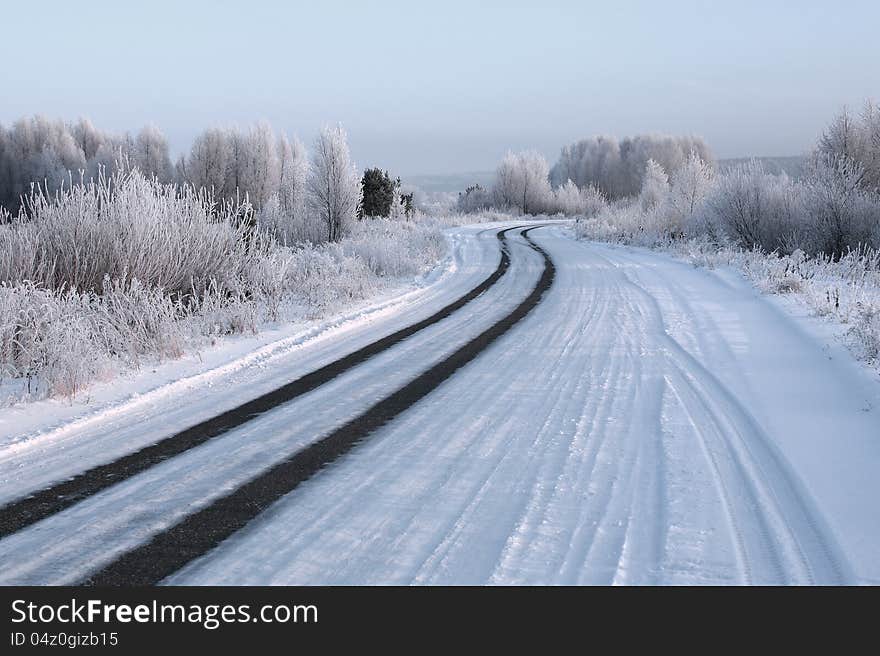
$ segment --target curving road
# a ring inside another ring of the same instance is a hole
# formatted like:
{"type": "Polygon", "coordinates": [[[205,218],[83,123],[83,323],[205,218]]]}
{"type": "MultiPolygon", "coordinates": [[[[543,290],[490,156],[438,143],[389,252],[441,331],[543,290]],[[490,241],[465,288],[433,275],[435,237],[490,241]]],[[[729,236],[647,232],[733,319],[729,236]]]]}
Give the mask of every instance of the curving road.
{"type": "Polygon", "coordinates": [[[374,317],[309,341],[264,368],[194,392],[184,402],[141,406],[32,440],[23,448],[0,450],[0,583],[191,584],[831,583],[880,582],[880,518],[874,509],[880,453],[880,391],[859,367],[728,272],[706,272],[651,253],[574,242],[562,226],[499,229],[465,228],[453,232],[455,267],[438,282],[374,317]]]}

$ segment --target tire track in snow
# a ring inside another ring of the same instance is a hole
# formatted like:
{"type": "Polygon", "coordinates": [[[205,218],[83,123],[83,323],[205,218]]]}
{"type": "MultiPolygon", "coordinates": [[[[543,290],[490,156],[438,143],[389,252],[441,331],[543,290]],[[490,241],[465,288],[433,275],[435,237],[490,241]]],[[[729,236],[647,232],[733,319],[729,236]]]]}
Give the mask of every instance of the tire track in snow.
{"type": "Polygon", "coordinates": [[[291,400],[308,393],[426,328],[446,318],[480,296],[499,281],[510,266],[510,258],[506,243],[506,233],[522,226],[500,230],[496,235],[501,245],[501,258],[495,271],[469,292],[425,319],[410,325],[307,374],[276,389],[129,454],[107,463],[93,467],[73,477],[29,494],[6,504],[0,510],[0,540],[59,512],[103,490],[132,477],[158,464],[228,432],[291,400]]]}
{"type": "MultiPolygon", "coordinates": [[[[72,584],[171,526],[348,422],[447,356],[509,312],[530,293],[543,268],[541,256],[514,232],[507,235],[512,266],[494,288],[464,309],[314,391],[205,444],[170,459],[34,525],[0,541],[0,560],[11,564],[0,572],[0,583],[31,584],[72,584]]],[[[486,252],[497,243],[493,229],[482,242],[480,266],[469,279],[469,285],[444,298],[448,300],[431,308],[431,312],[468,290],[494,269],[499,257],[487,261],[486,252]]],[[[432,395],[419,409],[436,405],[438,396],[432,395]]],[[[489,354],[483,354],[476,369],[481,371],[489,354]]],[[[253,524],[261,524],[275,514],[271,512],[253,524]]],[[[344,505],[346,498],[340,498],[333,508],[344,505]]],[[[257,530],[252,524],[244,534],[257,530]]],[[[470,267],[473,260],[467,259],[464,265],[470,267]]]]}
{"type": "MultiPolygon", "coordinates": [[[[410,580],[415,584],[430,584],[440,581],[456,583],[480,580],[486,575],[490,581],[513,545],[521,544],[525,530],[533,530],[537,525],[523,525],[537,512],[544,508],[544,501],[553,491],[546,486],[549,479],[559,485],[559,473],[569,454],[567,433],[553,429],[563,424],[570,399],[577,396],[583,382],[572,354],[579,342],[569,332],[570,326],[561,322],[548,328],[535,340],[510,342],[502,353],[498,353],[497,366],[501,370],[507,362],[526,361],[528,351],[561,344],[561,350],[545,363],[542,373],[547,378],[530,377],[529,382],[548,389],[541,423],[500,448],[494,448],[480,456],[483,472],[472,479],[480,482],[464,496],[463,502],[436,531],[441,538],[410,580]],[[503,479],[511,477],[511,470],[516,470],[517,488],[508,492],[509,502],[501,513],[489,498],[504,487],[503,479]],[[486,545],[477,552],[470,546],[475,532],[482,532],[489,524],[497,534],[507,536],[504,540],[486,545]],[[523,461],[523,452],[530,454],[523,461]]],[[[508,408],[505,423],[495,428],[496,435],[517,435],[516,422],[523,422],[513,408],[508,408]]],[[[590,312],[577,327],[579,334],[588,331],[601,305],[597,302],[585,303],[590,312]]],[[[504,376],[508,387],[516,381],[515,376],[504,376]]],[[[480,440],[488,451],[491,440],[488,436],[480,440]]],[[[572,297],[572,306],[579,307],[582,302],[572,297]]],[[[462,453],[459,460],[467,461],[470,454],[462,453]]],[[[456,468],[461,479],[472,480],[456,468]]],[[[495,367],[486,362],[487,368],[495,367]]]]}
{"type": "Polygon", "coordinates": [[[157,583],[217,546],[263,512],[270,505],[362,442],[373,432],[389,422],[426,396],[510,330],[536,307],[552,284],[555,276],[555,267],[547,252],[528,238],[530,228],[521,232],[529,245],[543,257],[544,267],[540,278],[531,293],[514,310],[443,360],[359,416],[202,509],[188,516],[170,528],[156,535],[148,542],[124,554],[83,581],[87,585],[148,585],[157,583]]]}
{"type": "MultiPolygon", "coordinates": [[[[532,492],[511,530],[488,582],[495,583],[527,584],[534,581],[528,576],[536,573],[531,570],[524,572],[521,563],[526,561],[533,552],[541,552],[548,569],[552,570],[551,556],[554,552],[554,546],[570,523],[555,521],[555,512],[562,498],[577,507],[577,502],[568,500],[574,488],[570,483],[575,477],[571,470],[583,461],[590,437],[585,428],[586,422],[595,416],[596,394],[592,393],[597,381],[606,379],[607,370],[597,371],[594,366],[588,371],[578,370],[578,360],[574,357],[574,349],[579,348],[585,335],[595,333],[603,327],[611,307],[608,296],[598,293],[598,287],[594,285],[586,292],[590,301],[584,302],[587,312],[573,335],[567,335],[564,349],[558,357],[549,382],[559,380],[564,387],[557,396],[557,400],[585,399],[585,406],[581,415],[575,419],[571,437],[561,433],[547,450],[547,456],[532,480],[532,492]],[[573,389],[563,384],[567,381],[574,381],[573,389]],[[547,479],[553,481],[552,486],[546,484],[547,479]]],[[[544,421],[544,429],[560,423],[551,419],[549,412],[544,421]]],[[[553,412],[564,413],[564,408],[560,404],[553,407],[553,412]]]]}
{"type": "Polygon", "coordinates": [[[667,382],[689,416],[701,443],[727,513],[745,583],[810,583],[835,584],[847,580],[848,574],[835,546],[807,503],[807,497],[757,423],[732,393],[669,334],[663,321],[661,310],[655,298],[621,270],[622,279],[642,302],[644,323],[655,326],[651,333],[667,357],[667,382]]]}

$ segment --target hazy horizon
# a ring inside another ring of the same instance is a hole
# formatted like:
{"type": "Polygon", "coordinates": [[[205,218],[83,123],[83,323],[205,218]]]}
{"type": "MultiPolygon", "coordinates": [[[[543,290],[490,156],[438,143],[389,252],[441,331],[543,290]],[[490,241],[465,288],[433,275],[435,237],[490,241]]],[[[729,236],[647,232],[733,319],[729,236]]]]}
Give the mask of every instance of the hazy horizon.
{"type": "MultiPolygon", "coordinates": [[[[705,138],[718,158],[801,155],[808,150],[833,115],[845,104],[855,109],[880,89],[880,60],[880,43],[871,32],[880,19],[880,7],[870,2],[826,3],[742,2],[728,8],[707,2],[644,3],[521,2],[472,5],[457,0],[430,7],[400,2],[307,4],[255,1],[243,6],[232,2],[193,2],[180,5],[162,0],[143,6],[98,1],[75,6],[49,1],[39,15],[40,30],[10,29],[0,46],[5,62],[0,80],[8,91],[0,112],[3,124],[34,113],[69,120],[85,115],[101,129],[133,131],[152,122],[168,136],[174,154],[184,152],[197,132],[215,125],[245,125],[261,120],[310,142],[322,124],[341,122],[349,132],[354,157],[360,167],[379,166],[402,176],[455,174],[491,170],[507,149],[535,148],[553,161],[564,144],[594,134],[625,136],[640,133],[694,134],[705,138]],[[850,21],[850,10],[862,18],[850,21]]],[[[25,2],[5,5],[6,25],[25,25],[34,18],[25,2]]]]}

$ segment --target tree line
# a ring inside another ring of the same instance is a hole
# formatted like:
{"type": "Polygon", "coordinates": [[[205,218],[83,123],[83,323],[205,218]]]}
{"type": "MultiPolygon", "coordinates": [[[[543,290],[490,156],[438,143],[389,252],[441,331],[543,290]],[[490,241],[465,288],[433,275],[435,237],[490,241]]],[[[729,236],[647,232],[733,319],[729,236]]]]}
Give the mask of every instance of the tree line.
{"type": "Polygon", "coordinates": [[[713,163],[713,157],[708,146],[699,137],[640,135],[619,140],[612,137],[600,136],[580,140],[562,148],[559,158],[551,168],[544,157],[535,151],[509,152],[498,165],[492,190],[474,184],[459,195],[458,209],[465,212],[481,211],[489,208],[510,209],[527,214],[541,213],[575,215],[593,213],[606,201],[638,195],[642,186],[648,161],[653,161],[670,174],[684,167],[692,154],[696,154],[703,162],[713,163]]]}
{"type": "Polygon", "coordinates": [[[671,170],[652,158],[646,162],[639,191],[590,215],[580,228],[583,235],[604,236],[646,246],[668,243],[680,239],[698,239],[720,246],[729,245],[786,255],[798,252],[808,256],[823,256],[836,260],[855,250],[880,249],[880,110],[869,100],[858,115],[844,109],[823,132],[809,156],[802,175],[795,179],[783,173],[769,173],[760,161],[751,160],[721,174],[694,149],[682,165],[671,170]]]}
{"type": "Polygon", "coordinates": [[[699,137],[643,135],[618,140],[604,135],[580,140],[564,147],[552,168],[541,154],[533,151],[509,152],[498,165],[491,189],[473,185],[458,195],[457,208],[464,213],[493,209],[528,214],[559,214],[589,218],[600,215],[609,230],[620,232],[626,240],[646,244],[689,236],[731,242],[745,248],[790,253],[795,250],[837,258],[850,249],[880,246],[880,110],[869,100],[857,115],[845,109],[827,126],[808,157],[802,178],[767,172],[759,161],[750,161],[719,174],[709,147],[699,137]]]}
{"type": "Polygon", "coordinates": [[[28,200],[35,194],[49,199],[65,188],[103,177],[111,180],[118,171],[135,170],[162,183],[208,190],[217,202],[241,202],[249,221],[261,221],[283,242],[312,241],[338,241],[353,221],[362,216],[406,217],[413,213],[412,196],[402,193],[399,179],[393,180],[386,171],[374,168],[358,174],[351,157],[345,132],[340,126],[324,128],[315,140],[310,154],[298,138],[276,133],[268,123],[260,122],[246,129],[217,127],[206,129],[195,137],[189,150],[172,163],[168,141],[158,128],[148,125],[135,134],[116,134],[99,130],[87,118],[71,123],[36,116],[16,121],[8,128],[0,124],[0,208],[5,208],[7,218],[28,212],[28,200]]]}

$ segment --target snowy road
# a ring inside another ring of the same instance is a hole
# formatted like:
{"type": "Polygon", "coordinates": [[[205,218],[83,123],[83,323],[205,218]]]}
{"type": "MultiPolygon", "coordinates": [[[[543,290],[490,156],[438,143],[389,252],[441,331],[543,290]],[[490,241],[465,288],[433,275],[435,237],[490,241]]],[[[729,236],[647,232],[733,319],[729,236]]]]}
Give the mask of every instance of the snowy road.
{"type": "MultiPolygon", "coordinates": [[[[880,386],[838,347],[825,345],[807,322],[789,316],[730,272],[707,272],[651,253],[575,242],[558,226],[544,226],[523,237],[517,229],[508,234],[509,265],[492,285],[465,305],[318,386],[198,444],[52,508],[40,520],[0,527],[0,584],[98,582],[142,581],[143,563],[174,563],[163,581],[176,584],[547,583],[880,583],[880,482],[880,386]],[[262,477],[327,435],[337,433],[419,379],[422,391],[360,436],[330,464],[296,484],[262,477]],[[211,525],[176,529],[219,507],[233,528],[216,534],[216,548],[190,547],[211,525]],[[438,380],[422,379],[473,343],[471,356],[438,380]],[[252,490],[235,513],[221,503],[249,485],[252,490]],[[481,337],[519,311],[519,315],[490,341],[481,337]]],[[[286,383],[435,313],[489,277],[502,260],[496,230],[465,228],[455,234],[455,270],[389,312],[318,339],[238,383],[216,384],[175,405],[142,406],[0,451],[0,500],[6,513],[22,497],[124,456],[286,383]]]]}

